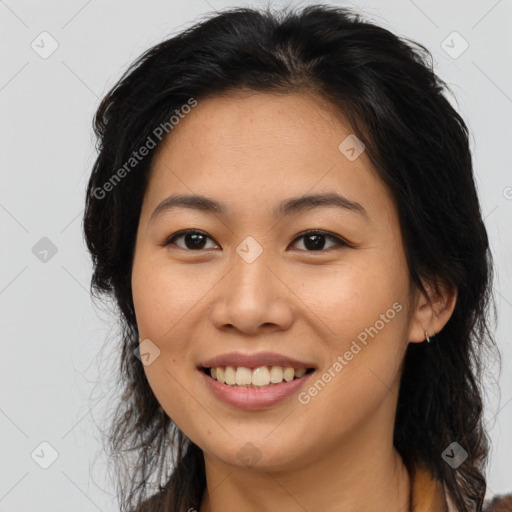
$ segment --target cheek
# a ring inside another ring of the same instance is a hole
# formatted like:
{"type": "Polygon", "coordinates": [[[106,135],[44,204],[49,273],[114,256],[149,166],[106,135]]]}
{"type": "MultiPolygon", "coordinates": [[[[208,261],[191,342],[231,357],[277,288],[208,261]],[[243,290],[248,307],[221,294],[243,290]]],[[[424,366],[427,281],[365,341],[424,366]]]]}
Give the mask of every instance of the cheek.
{"type": "Polygon", "coordinates": [[[149,383],[157,399],[167,413],[179,427],[189,432],[195,423],[190,419],[201,415],[200,405],[190,398],[196,394],[190,387],[195,384],[194,347],[194,331],[197,311],[205,297],[216,281],[209,272],[189,271],[176,265],[171,265],[166,257],[153,257],[142,250],[135,257],[132,272],[132,292],[137,324],[141,340],[149,339],[157,348],[158,355],[151,364],[145,365],[144,370],[149,383]]]}
{"type": "Polygon", "coordinates": [[[334,438],[355,428],[370,417],[386,403],[386,410],[391,411],[392,388],[398,383],[400,366],[407,346],[408,314],[405,290],[395,273],[396,280],[384,276],[384,267],[376,265],[372,267],[355,269],[353,273],[343,272],[325,288],[324,301],[317,304],[317,310],[329,325],[331,333],[326,335],[326,347],[329,354],[328,361],[302,396],[301,403],[309,402],[310,412],[322,419],[315,436],[326,435],[321,431],[328,425],[337,425],[333,432],[334,438]]]}
{"type": "Polygon", "coordinates": [[[392,326],[395,331],[405,318],[405,305],[408,295],[408,280],[403,268],[377,255],[366,254],[364,258],[354,254],[354,263],[345,262],[341,265],[327,269],[323,272],[313,269],[302,275],[301,281],[302,299],[321,321],[317,324],[324,332],[326,338],[331,340],[330,346],[334,350],[341,350],[361,333],[363,340],[365,331],[377,322],[378,331],[389,332],[392,326]],[[303,292],[310,290],[309,295],[303,292]]]}
{"type": "Polygon", "coordinates": [[[172,265],[163,258],[144,257],[142,253],[139,257],[135,257],[132,274],[132,292],[138,327],[141,337],[146,337],[165,344],[175,343],[173,334],[179,329],[180,323],[184,322],[207,291],[212,286],[207,282],[208,274],[189,271],[183,267],[172,265]]]}
{"type": "Polygon", "coordinates": [[[322,279],[320,284],[322,292],[311,307],[327,326],[325,338],[330,360],[319,375],[320,383],[311,391],[313,395],[321,390],[322,397],[312,398],[328,420],[340,424],[354,424],[378,407],[399,375],[400,365],[407,347],[409,282],[406,268],[402,263],[400,256],[392,252],[368,250],[364,256],[331,272],[329,278],[322,279]],[[328,406],[334,403],[340,406],[335,408],[328,406]]]}

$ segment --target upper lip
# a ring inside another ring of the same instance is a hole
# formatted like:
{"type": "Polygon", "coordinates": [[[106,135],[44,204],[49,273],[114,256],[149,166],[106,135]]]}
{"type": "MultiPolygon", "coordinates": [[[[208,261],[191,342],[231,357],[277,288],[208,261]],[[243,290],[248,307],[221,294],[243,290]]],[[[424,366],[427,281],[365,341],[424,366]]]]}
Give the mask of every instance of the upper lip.
{"type": "Polygon", "coordinates": [[[296,369],[303,368],[307,369],[312,368],[316,368],[314,364],[297,360],[284,355],[268,352],[249,354],[238,352],[232,352],[214,357],[203,362],[199,365],[204,368],[231,366],[238,367],[256,368],[260,366],[271,366],[292,367],[296,369]]]}

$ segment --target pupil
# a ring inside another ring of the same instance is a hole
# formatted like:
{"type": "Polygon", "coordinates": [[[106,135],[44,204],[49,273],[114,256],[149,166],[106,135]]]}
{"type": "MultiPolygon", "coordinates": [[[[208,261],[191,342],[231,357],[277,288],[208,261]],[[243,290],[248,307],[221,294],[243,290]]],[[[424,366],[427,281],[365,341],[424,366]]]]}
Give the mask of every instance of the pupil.
{"type": "Polygon", "coordinates": [[[185,238],[187,246],[192,246],[192,248],[197,248],[201,249],[205,242],[204,237],[202,234],[198,234],[190,233],[185,235],[185,238]],[[188,242],[193,241],[190,243],[188,242]]]}
{"type": "Polygon", "coordinates": [[[325,235],[313,234],[311,235],[307,235],[304,242],[305,246],[309,249],[322,249],[325,243],[324,236],[325,235]],[[312,243],[308,243],[311,242],[312,240],[312,243]]]}

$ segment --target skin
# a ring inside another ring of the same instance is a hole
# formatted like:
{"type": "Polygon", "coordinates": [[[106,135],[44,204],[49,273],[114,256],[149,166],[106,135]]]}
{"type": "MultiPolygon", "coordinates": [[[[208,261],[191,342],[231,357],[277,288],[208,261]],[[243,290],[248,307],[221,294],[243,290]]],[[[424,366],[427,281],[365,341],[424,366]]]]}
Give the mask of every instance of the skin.
{"type": "Polygon", "coordinates": [[[308,94],[281,94],[238,91],[229,96],[204,99],[178,124],[156,152],[138,226],[132,276],[133,297],[141,341],[148,338],[160,349],[160,355],[144,369],[151,387],[166,413],[204,453],[207,484],[199,512],[264,511],[407,511],[411,481],[392,440],[402,361],[409,342],[424,342],[426,333],[440,332],[452,313],[457,291],[431,292],[432,307],[410,283],[396,207],[389,190],[373,170],[366,152],[351,162],[337,147],[352,132],[344,116],[321,98],[308,94]],[[225,404],[210,393],[196,367],[205,359],[235,350],[250,353],[272,351],[315,364],[319,376],[350,348],[352,341],[397,302],[403,307],[308,404],[300,403],[295,395],[265,410],[248,411],[225,404]],[[283,200],[303,194],[335,191],[364,206],[368,217],[337,207],[319,207],[279,219],[272,217],[273,207],[283,200]],[[150,220],[151,213],[164,198],[175,193],[204,195],[228,204],[229,214],[224,215],[183,208],[167,211],[150,220]],[[308,229],[327,230],[352,244],[339,247],[333,239],[325,238],[324,250],[309,249],[298,235],[308,229]],[[165,240],[182,229],[199,229],[207,234],[204,248],[196,249],[182,236],[166,247],[165,240]],[[264,250],[254,262],[248,264],[235,250],[248,235],[254,238],[264,250]],[[248,441],[254,445],[261,459],[251,467],[236,455],[248,441]]]}

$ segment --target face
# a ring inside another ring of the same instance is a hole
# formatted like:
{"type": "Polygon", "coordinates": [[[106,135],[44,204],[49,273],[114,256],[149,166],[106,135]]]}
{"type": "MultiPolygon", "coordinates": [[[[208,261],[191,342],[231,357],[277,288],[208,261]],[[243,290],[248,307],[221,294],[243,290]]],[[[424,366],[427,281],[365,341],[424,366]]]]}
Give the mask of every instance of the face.
{"type": "Polygon", "coordinates": [[[203,450],[208,460],[244,467],[251,458],[261,469],[293,467],[348,447],[358,439],[392,435],[401,363],[411,335],[415,303],[410,294],[410,284],[396,208],[390,193],[371,167],[367,153],[355,144],[350,126],[336,109],[316,96],[239,92],[231,96],[201,100],[174,128],[155,156],[138,226],[132,276],[133,297],[148,382],[162,407],[181,430],[203,450]],[[169,196],[205,196],[208,201],[170,204],[169,196]]]}

